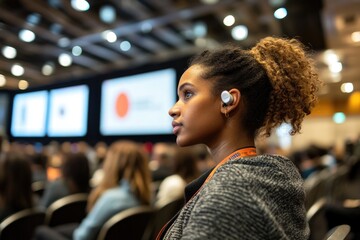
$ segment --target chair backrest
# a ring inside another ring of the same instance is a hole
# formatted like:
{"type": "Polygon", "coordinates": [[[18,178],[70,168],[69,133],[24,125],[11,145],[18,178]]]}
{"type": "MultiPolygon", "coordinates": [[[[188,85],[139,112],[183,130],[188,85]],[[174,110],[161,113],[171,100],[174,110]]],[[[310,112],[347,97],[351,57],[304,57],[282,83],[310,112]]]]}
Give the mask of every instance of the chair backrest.
{"type": "Polygon", "coordinates": [[[59,199],[53,203],[47,208],[46,213],[45,224],[52,227],[69,223],[79,223],[85,218],[86,214],[86,209],[88,194],[84,193],[73,194],[59,199]]]}
{"type": "Polygon", "coordinates": [[[325,216],[325,209],[327,202],[325,198],[321,198],[313,204],[309,209],[307,212],[306,216],[310,229],[310,233],[309,240],[323,240],[323,239],[326,234],[328,230],[327,223],[325,216]]]}
{"type": "Polygon", "coordinates": [[[346,239],[346,238],[350,232],[351,229],[349,225],[344,224],[335,227],[329,231],[327,235],[326,240],[342,240],[346,239]]]}
{"type": "Polygon", "coordinates": [[[148,206],[139,206],[122,211],[118,213],[112,217],[104,224],[99,233],[97,240],[105,240],[122,239],[141,240],[144,233],[145,229],[152,217],[156,209],[148,206]]]}
{"type": "Polygon", "coordinates": [[[181,209],[184,205],[184,201],[183,197],[178,199],[174,200],[159,208],[156,211],[153,218],[148,225],[142,239],[145,240],[150,240],[155,239],[157,235],[165,224],[173,218],[181,209]]]}
{"type": "Polygon", "coordinates": [[[360,206],[348,206],[344,204],[328,204],[325,209],[325,215],[329,229],[342,225],[347,225],[351,228],[350,231],[350,235],[353,237],[350,239],[360,239],[360,206]]]}
{"type": "Polygon", "coordinates": [[[45,212],[41,210],[33,208],[35,209],[26,209],[18,212],[11,215],[5,219],[0,223],[0,240],[29,240],[33,237],[36,227],[40,226],[40,225],[44,224],[45,216],[45,212]]]}

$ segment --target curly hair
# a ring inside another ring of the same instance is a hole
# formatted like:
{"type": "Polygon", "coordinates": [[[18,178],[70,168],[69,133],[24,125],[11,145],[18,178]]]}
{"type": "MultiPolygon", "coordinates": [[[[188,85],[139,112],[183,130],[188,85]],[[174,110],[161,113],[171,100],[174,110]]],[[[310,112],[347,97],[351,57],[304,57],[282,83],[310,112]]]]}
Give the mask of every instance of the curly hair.
{"type": "Polygon", "coordinates": [[[289,134],[293,135],[300,132],[301,128],[301,124],[305,116],[309,114],[316,103],[317,99],[317,95],[321,82],[316,73],[312,59],[307,54],[305,48],[298,40],[272,37],[266,37],[258,42],[254,47],[249,50],[244,50],[234,45],[228,45],[220,49],[212,51],[207,50],[196,56],[191,59],[190,65],[201,65],[205,67],[205,71],[201,77],[209,80],[213,82],[213,94],[220,95],[221,91],[233,88],[239,89],[241,93],[244,109],[244,113],[241,120],[241,123],[251,136],[263,135],[268,137],[271,133],[272,129],[285,122],[291,124],[292,128],[289,134]]]}

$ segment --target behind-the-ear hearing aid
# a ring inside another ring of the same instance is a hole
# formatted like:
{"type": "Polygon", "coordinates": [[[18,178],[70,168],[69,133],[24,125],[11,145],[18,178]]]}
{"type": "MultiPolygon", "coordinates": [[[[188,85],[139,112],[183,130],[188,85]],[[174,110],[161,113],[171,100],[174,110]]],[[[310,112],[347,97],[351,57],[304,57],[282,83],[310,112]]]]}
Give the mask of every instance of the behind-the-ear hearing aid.
{"type": "Polygon", "coordinates": [[[224,90],[225,91],[222,91],[221,95],[221,99],[223,103],[223,104],[228,105],[230,105],[233,101],[233,97],[228,91],[224,90]]]}

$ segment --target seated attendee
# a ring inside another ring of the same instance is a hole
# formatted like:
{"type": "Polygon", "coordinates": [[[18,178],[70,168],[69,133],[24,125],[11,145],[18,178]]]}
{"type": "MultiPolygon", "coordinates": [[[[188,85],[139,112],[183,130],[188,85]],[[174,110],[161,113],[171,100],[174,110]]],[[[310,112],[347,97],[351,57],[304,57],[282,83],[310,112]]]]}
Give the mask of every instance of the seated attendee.
{"type": "Polygon", "coordinates": [[[202,144],[198,144],[193,147],[195,147],[194,151],[195,150],[197,157],[197,167],[199,170],[201,174],[206,172],[215,167],[215,164],[211,156],[211,152],[210,154],[209,149],[206,145],[202,144]]]}
{"type": "Polygon", "coordinates": [[[31,186],[32,180],[32,176],[30,162],[26,157],[26,155],[11,152],[3,155],[0,159],[0,222],[12,214],[25,209],[33,207],[34,202],[32,190],[31,186]]]}
{"type": "Polygon", "coordinates": [[[152,181],[156,182],[160,182],[166,178],[167,176],[171,175],[171,166],[173,163],[173,153],[175,145],[171,143],[161,142],[157,142],[159,143],[154,144],[151,154],[151,158],[149,164],[149,166],[151,170],[152,177],[152,181]]]}
{"type": "Polygon", "coordinates": [[[92,176],[91,181],[90,180],[91,184],[92,187],[96,187],[101,181],[101,180],[103,177],[103,164],[106,154],[108,147],[108,146],[105,142],[99,141],[94,147],[96,155],[96,169],[92,176]]]}
{"type": "Polygon", "coordinates": [[[90,190],[90,174],[89,163],[87,158],[84,154],[80,153],[67,153],[62,155],[61,177],[55,180],[48,183],[45,188],[45,191],[40,201],[39,205],[44,208],[49,207],[52,203],[61,198],[67,196],[71,194],[80,193],[88,193],[90,190]]]}
{"type": "Polygon", "coordinates": [[[200,176],[200,172],[197,166],[198,157],[197,152],[196,146],[192,147],[185,147],[183,148],[177,147],[174,154],[173,161],[173,174],[165,178],[161,183],[157,195],[156,206],[161,207],[170,202],[178,199],[184,196],[184,192],[186,185],[192,181],[200,176]]]}
{"type": "Polygon", "coordinates": [[[47,164],[47,157],[45,154],[39,153],[35,153],[30,155],[29,156],[31,164],[32,174],[32,181],[35,182],[44,182],[44,184],[47,180],[46,166],[47,164]]]}
{"type": "Polygon", "coordinates": [[[82,221],[80,225],[68,225],[62,226],[52,229],[45,227],[38,228],[36,234],[36,239],[61,239],[90,240],[95,239],[101,228],[107,220],[117,213],[126,209],[141,205],[149,205],[151,200],[151,195],[150,182],[151,184],[150,172],[148,168],[148,156],[143,150],[142,146],[130,141],[118,141],[111,145],[105,159],[103,168],[105,176],[97,187],[92,190],[88,202],[88,216],[82,221]]]}

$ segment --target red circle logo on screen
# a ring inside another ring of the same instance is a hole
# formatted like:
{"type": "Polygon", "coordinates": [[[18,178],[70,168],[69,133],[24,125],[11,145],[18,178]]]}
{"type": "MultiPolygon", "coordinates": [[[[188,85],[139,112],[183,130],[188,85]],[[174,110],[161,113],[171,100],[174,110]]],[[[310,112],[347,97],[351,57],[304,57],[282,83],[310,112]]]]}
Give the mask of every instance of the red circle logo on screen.
{"type": "Polygon", "coordinates": [[[124,93],[122,93],[118,95],[116,101],[116,112],[118,116],[122,118],[126,116],[128,112],[129,108],[129,100],[126,94],[124,93]]]}

